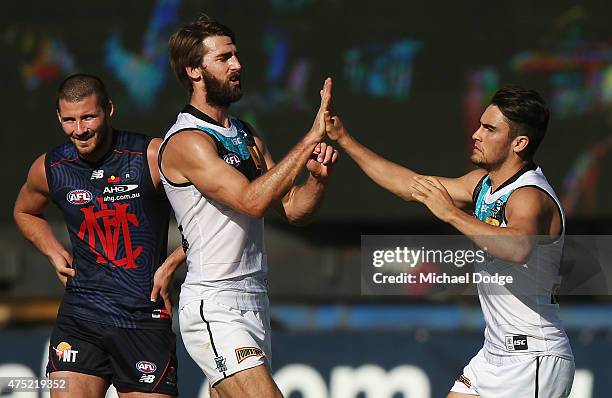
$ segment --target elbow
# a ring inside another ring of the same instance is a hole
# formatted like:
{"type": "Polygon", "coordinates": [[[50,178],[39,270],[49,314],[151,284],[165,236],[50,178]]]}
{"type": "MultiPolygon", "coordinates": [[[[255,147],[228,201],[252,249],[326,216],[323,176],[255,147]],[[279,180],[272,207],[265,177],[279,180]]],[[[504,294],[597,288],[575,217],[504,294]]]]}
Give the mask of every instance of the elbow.
{"type": "Polygon", "coordinates": [[[245,208],[243,212],[249,216],[253,218],[260,219],[264,217],[265,213],[265,208],[253,207],[247,207],[249,208],[245,208]]]}
{"type": "Polygon", "coordinates": [[[528,248],[530,249],[516,250],[512,253],[511,254],[509,259],[508,257],[508,261],[520,265],[526,264],[530,258],[532,253],[533,248],[528,248]]]}
{"type": "Polygon", "coordinates": [[[289,224],[300,227],[306,226],[312,222],[312,218],[307,217],[303,217],[292,215],[287,214],[287,215],[286,219],[289,224]]]}
{"type": "Polygon", "coordinates": [[[252,201],[247,201],[243,203],[241,211],[251,217],[259,219],[263,218],[267,207],[262,205],[259,201],[255,200],[250,200],[252,201]]]}

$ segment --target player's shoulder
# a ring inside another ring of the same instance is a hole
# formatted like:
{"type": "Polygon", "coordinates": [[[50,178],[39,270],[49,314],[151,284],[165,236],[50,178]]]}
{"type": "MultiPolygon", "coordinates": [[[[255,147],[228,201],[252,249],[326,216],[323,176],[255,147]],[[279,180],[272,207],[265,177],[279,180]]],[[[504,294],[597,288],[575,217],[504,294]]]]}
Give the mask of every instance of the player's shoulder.
{"type": "Polygon", "coordinates": [[[169,152],[174,152],[182,157],[188,157],[204,151],[213,150],[216,155],[217,149],[216,140],[209,134],[204,133],[200,130],[196,128],[179,130],[166,140],[163,150],[165,154],[169,152]],[[188,151],[184,150],[189,147],[188,151]]]}
{"type": "Polygon", "coordinates": [[[553,214],[562,212],[560,207],[549,193],[540,187],[530,185],[519,187],[513,191],[508,199],[506,209],[506,213],[509,219],[516,215],[521,215],[527,217],[531,217],[535,219],[547,219],[553,214]]]}
{"type": "Polygon", "coordinates": [[[549,193],[540,187],[532,185],[520,186],[513,191],[508,200],[508,205],[541,208],[543,207],[556,206],[555,202],[549,193]]]}

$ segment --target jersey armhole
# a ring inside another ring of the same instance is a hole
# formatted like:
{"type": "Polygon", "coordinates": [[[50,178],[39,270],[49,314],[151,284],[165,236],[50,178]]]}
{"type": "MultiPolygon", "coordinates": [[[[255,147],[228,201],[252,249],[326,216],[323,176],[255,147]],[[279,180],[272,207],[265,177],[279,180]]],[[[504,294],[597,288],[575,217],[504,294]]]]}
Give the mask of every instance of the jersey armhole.
{"type": "MultiPolygon", "coordinates": [[[[565,232],[565,221],[563,215],[562,210],[559,204],[551,194],[547,191],[541,187],[536,185],[526,185],[516,188],[513,192],[519,189],[529,187],[535,188],[539,190],[548,196],[554,203],[559,215],[561,223],[561,230],[558,236],[545,243],[546,245],[555,244],[564,236],[565,232]]],[[[507,225],[507,220],[505,220],[505,212],[504,214],[504,219],[507,225]]]]}
{"type": "Polygon", "coordinates": [[[159,172],[161,177],[170,185],[177,188],[193,186],[191,182],[181,183],[175,183],[170,180],[164,173],[162,169],[162,160],[163,152],[169,140],[173,138],[176,134],[183,131],[187,131],[194,130],[193,128],[184,128],[178,130],[174,132],[168,137],[164,139],[159,149],[158,153],[158,157],[157,159],[159,172]]]}

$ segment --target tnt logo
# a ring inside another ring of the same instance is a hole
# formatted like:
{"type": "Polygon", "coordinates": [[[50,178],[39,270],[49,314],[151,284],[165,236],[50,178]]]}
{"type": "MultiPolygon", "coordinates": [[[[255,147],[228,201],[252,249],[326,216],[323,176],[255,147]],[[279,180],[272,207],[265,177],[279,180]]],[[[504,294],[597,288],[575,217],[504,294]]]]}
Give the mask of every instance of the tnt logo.
{"type": "Polygon", "coordinates": [[[141,372],[146,374],[153,373],[155,372],[157,368],[155,364],[151,362],[147,361],[139,361],[136,365],[136,369],[141,372]]]}
{"type": "Polygon", "coordinates": [[[93,196],[91,192],[86,190],[78,189],[76,190],[69,191],[66,197],[68,202],[74,205],[82,205],[88,203],[92,200],[93,196]]]}
{"type": "Polygon", "coordinates": [[[70,344],[66,342],[61,342],[54,349],[59,360],[63,361],[61,362],[75,363],[78,352],[77,350],[73,350],[70,344]]]}
{"type": "Polygon", "coordinates": [[[237,167],[241,164],[241,159],[234,153],[231,152],[223,156],[224,161],[230,165],[237,167]]]}
{"type": "Polygon", "coordinates": [[[527,335],[512,335],[510,336],[505,336],[506,348],[510,351],[528,350],[527,335]]]}

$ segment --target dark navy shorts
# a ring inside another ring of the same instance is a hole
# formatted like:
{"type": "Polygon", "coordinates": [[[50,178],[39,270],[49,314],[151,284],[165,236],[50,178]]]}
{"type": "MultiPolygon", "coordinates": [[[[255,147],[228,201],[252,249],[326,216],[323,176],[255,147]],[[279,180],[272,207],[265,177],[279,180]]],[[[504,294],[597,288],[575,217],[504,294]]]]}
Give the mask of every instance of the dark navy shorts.
{"type": "Polygon", "coordinates": [[[68,316],[58,316],[50,341],[47,374],[59,371],[68,371],[98,376],[107,379],[119,392],[148,392],[178,396],[177,382],[176,335],[169,329],[137,329],[121,328],[68,316]]]}

